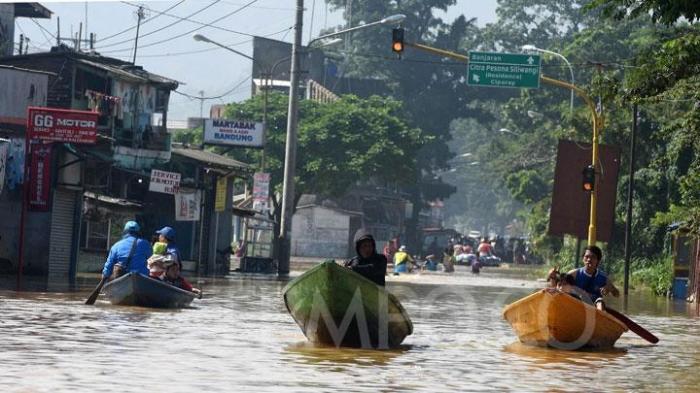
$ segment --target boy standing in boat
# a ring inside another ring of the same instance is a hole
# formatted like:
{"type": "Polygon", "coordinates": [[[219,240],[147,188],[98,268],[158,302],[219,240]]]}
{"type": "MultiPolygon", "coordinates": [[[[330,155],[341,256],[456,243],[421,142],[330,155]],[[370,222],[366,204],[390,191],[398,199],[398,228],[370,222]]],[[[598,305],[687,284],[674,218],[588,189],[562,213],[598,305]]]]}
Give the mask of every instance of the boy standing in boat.
{"type": "MultiPolygon", "coordinates": [[[[598,267],[602,258],[602,252],[600,248],[596,246],[587,246],[582,259],[584,266],[580,268],[571,270],[567,274],[573,281],[576,287],[584,291],[596,305],[601,310],[604,306],[601,297],[611,294],[616,297],[619,297],[619,290],[614,286],[605,273],[601,271],[598,267]]],[[[549,280],[553,275],[556,271],[550,272],[549,280]]]]}
{"type": "Polygon", "coordinates": [[[345,266],[381,286],[385,286],[385,279],[387,264],[387,260],[385,256],[377,253],[375,241],[372,235],[364,229],[359,229],[355,236],[355,247],[357,255],[345,263],[345,266]]]}

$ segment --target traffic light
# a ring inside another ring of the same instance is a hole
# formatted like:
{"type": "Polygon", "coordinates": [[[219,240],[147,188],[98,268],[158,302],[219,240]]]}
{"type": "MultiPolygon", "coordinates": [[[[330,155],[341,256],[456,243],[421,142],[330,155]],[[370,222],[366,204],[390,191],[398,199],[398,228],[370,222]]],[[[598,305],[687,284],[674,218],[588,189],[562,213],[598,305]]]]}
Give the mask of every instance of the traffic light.
{"type": "Polygon", "coordinates": [[[392,51],[400,55],[404,49],[404,28],[394,28],[392,31],[392,51]]]}
{"type": "Polygon", "coordinates": [[[583,181],[582,186],[584,191],[594,191],[595,185],[595,168],[590,165],[584,168],[582,173],[583,177],[583,181]]]}

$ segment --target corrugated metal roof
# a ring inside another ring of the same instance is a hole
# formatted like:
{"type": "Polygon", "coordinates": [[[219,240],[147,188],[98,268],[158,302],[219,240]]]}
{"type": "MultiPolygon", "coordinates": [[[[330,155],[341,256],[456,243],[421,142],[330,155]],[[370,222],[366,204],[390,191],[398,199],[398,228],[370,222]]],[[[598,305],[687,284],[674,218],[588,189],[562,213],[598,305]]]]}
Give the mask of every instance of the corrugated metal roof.
{"type": "Polygon", "coordinates": [[[184,148],[172,147],[171,150],[172,154],[184,157],[216,167],[228,169],[235,169],[247,171],[252,171],[252,166],[206,150],[190,148],[184,148]]]}
{"type": "Polygon", "coordinates": [[[135,68],[130,65],[124,65],[120,66],[107,64],[100,62],[79,58],[78,57],[77,62],[83,64],[103,70],[113,75],[124,79],[131,80],[142,83],[152,82],[166,84],[170,84],[176,87],[181,82],[148,72],[140,68],[135,68]]]}

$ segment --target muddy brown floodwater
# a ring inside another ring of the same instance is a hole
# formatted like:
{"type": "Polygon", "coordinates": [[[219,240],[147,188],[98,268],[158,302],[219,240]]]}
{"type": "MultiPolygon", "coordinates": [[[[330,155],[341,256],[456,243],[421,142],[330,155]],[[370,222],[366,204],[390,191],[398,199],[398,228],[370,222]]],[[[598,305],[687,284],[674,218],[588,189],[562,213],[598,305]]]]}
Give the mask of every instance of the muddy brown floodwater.
{"type": "MultiPolygon", "coordinates": [[[[111,306],[101,297],[94,307],[83,305],[91,287],[79,292],[55,293],[0,291],[0,354],[0,392],[135,392],[156,391],[179,392],[317,392],[342,391],[371,392],[418,391],[441,392],[485,391],[697,391],[700,384],[700,323],[683,302],[657,298],[642,292],[633,292],[627,300],[626,314],[661,338],[659,345],[650,345],[630,332],[625,333],[612,350],[571,352],[522,346],[500,314],[505,305],[539,288],[543,283],[521,279],[504,271],[484,270],[479,277],[460,270],[454,275],[434,274],[391,276],[387,287],[398,296],[414,322],[414,332],[399,349],[386,351],[321,348],[310,345],[284,308],[281,291],[286,282],[259,278],[237,277],[199,279],[206,296],[185,310],[164,310],[111,306]]],[[[620,300],[610,303],[619,310],[626,309],[620,300]]]]}

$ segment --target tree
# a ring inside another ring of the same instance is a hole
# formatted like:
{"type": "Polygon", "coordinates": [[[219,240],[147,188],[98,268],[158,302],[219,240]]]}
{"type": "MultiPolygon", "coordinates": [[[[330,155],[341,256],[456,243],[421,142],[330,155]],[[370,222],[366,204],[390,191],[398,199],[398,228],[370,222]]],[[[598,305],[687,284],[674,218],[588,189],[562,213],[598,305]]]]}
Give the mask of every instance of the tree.
{"type": "MultiPolygon", "coordinates": [[[[400,102],[387,98],[373,96],[364,100],[355,96],[344,96],[335,102],[321,103],[309,100],[301,101],[299,110],[298,153],[295,182],[295,202],[303,194],[315,194],[326,197],[340,197],[356,182],[378,182],[405,186],[416,175],[415,153],[427,139],[418,128],[409,127],[405,121],[406,115],[400,102]]],[[[273,92],[268,99],[268,126],[265,150],[265,171],[271,173],[271,185],[273,189],[273,216],[278,224],[281,216],[281,202],[279,192],[282,186],[288,96],[273,92]]],[[[225,113],[226,118],[246,120],[262,118],[262,96],[255,96],[248,100],[227,105],[225,113]]],[[[238,149],[227,153],[235,158],[255,165],[258,171],[262,150],[238,149]]]]}

